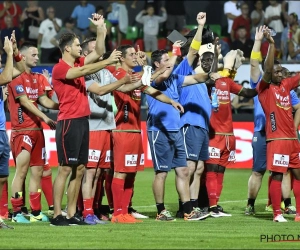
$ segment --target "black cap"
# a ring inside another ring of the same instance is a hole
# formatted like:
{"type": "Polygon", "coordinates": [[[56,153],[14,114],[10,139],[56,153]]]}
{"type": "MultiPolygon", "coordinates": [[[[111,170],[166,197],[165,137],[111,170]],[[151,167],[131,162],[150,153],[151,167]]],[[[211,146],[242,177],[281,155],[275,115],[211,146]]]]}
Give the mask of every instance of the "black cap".
{"type": "Polygon", "coordinates": [[[65,17],[64,23],[68,23],[73,24],[75,23],[75,19],[71,18],[72,17],[67,17],[66,19],[65,17]]]}

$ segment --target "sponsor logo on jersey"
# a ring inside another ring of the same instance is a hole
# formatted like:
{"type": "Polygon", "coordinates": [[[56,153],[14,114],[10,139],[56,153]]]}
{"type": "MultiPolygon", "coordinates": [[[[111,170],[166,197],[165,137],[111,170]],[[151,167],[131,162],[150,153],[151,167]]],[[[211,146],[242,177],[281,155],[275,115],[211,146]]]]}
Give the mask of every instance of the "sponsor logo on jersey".
{"type": "Polygon", "coordinates": [[[28,96],[29,99],[37,99],[38,97],[38,89],[34,89],[30,87],[26,87],[26,92],[28,96]]]}
{"type": "Polygon", "coordinates": [[[270,112],[270,116],[271,128],[272,132],[275,132],[277,130],[276,123],[276,119],[275,114],[273,111],[271,114],[270,112]]]}
{"type": "Polygon", "coordinates": [[[89,159],[87,159],[91,162],[99,162],[100,158],[101,151],[97,150],[89,149],[89,159]]]}
{"type": "Polygon", "coordinates": [[[213,147],[209,147],[209,156],[210,158],[219,159],[220,157],[220,149],[218,148],[213,147]]]}
{"type": "Polygon", "coordinates": [[[19,124],[22,124],[24,121],[23,112],[21,107],[18,107],[18,120],[19,124]]]}
{"type": "Polygon", "coordinates": [[[276,101],[276,106],[278,106],[278,107],[286,110],[290,108],[291,106],[290,102],[290,98],[289,95],[285,96],[283,96],[277,93],[275,93],[276,101]]]}
{"type": "Polygon", "coordinates": [[[284,167],[288,167],[289,163],[289,155],[274,154],[273,159],[273,165],[276,166],[284,167]]]}
{"type": "Polygon", "coordinates": [[[141,154],[140,163],[139,165],[144,165],[144,154],[145,153],[141,154]]]}
{"type": "Polygon", "coordinates": [[[77,161],[79,159],[75,158],[68,158],[69,161],[77,161]]]}
{"type": "Polygon", "coordinates": [[[15,89],[17,94],[24,93],[24,89],[22,85],[18,85],[14,87],[16,88],[15,89]]]}
{"type": "Polygon", "coordinates": [[[133,154],[131,155],[125,155],[125,164],[126,168],[127,166],[129,167],[133,166],[137,166],[137,160],[138,156],[137,154],[133,154]]]}
{"type": "Polygon", "coordinates": [[[228,90],[223,90],[217,89],[216,91],[218,98],[219,101],[229,101],[230,99],[230,94],[228,90]]]}
{"type": "Polygon", "coordinates": [[[111,156],[111,150],[107,150],[106,153],[105,162],[111,162],[112,161],[111,156]]]}

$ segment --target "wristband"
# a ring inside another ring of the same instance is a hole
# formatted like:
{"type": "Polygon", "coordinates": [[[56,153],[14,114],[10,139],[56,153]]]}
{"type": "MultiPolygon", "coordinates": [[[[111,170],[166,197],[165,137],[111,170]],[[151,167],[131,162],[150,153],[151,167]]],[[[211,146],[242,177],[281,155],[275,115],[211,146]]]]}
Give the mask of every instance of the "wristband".
{"type": "Polygon", "coordinates": [[[18,55],[14,56],[14,58],[16,62],[20,62],[22,59],[23,58],[21,53],[19,51],[18,55]]]}
{"type": "Polygon", "coordinates": [[[181,50],[179,46],[174,46],[173,44],[172,49],[172,51],[173,55],[180,56],[181,56],[181,50]]]}
{"type": "Polygon", "coordinates": [[[262,61],[262,56],[260,51],[258,52],[256,52],[252,51],[251,54],[250,59],[257,60],[260,62],[262,61]]]}
{"type": "Polygon", "coordinates": [[[197,50],[198,52],[201,46],[201,42],[197,41],[194,39],[193,38],[191,45],[190,46],[191,48],[197,50]]]}

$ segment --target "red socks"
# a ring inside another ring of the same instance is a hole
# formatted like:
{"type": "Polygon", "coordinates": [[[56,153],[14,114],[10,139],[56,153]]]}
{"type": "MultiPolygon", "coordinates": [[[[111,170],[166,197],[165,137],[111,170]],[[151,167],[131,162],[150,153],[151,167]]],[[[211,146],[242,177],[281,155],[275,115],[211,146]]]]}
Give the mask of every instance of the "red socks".
{"type": "Polygon", "coordinates": [[[128,212],[128,206],[130,205],[132,196],[133,194],[134,178],[133,179],[129,178],[126,178],[125,181],[124,190],[124,194],[122,198],[122,212],[123,214],[127,214],[128,212]]]}
{"type": "Polygon", "coordinates": [[[23,197],[18,197],[20,198],[11,198],[11,202],[14,214],[15,213],[21,212],[21,208],[23,205],[23,197]]]}
{"type": "Polygon", "coordinates": [[[117,178],[113,178],[112,184],[111,186],[113,197],[114,197],[113,202],[114,212],[114,216],[116,216],[120,214],[122,214],[122,200],[124,193],[124,188],[125,180],[117,178]]]}
{"type": "Polygon", "coordinates": [[[296,213],[299,214],[300,214],[300,180],[296,180],[294,176],[292,180],[292,185],[295,198],[296,206],[296,213]]]}
{"type": "Polygon", "coordinates": [[[272,179],[270,185],[269,190],[270,196],[272,203],[273,209],[273,213],[274,217],[282,213],[281,210],[280,206],[281,202],[281,181],[276,180],[272,179]]]}
{"type": "Polygon", "coordinates": [[[90,199],[83,199],[84,210],[83,211],[83,215],[84,219],[87,215],[91,214],[89,215],[94,215],[94,212],[92,207],[93,205],[93,198],[88,198],[90,199]]]}
{"type": "Polygon", "coordinates": [[[32,211],[41,211],[41,192],[39,191],[37,192],[30,192],[30,200],[29,198],[30,206],[32,211]]]}
{"type": "Polygon", "coordinates": [[[49,207],[52,206],[53,206],[53,192],[52,179],[52,175],[48,176],[43,176],[41,179],[41,187],[47,201],[49,207]]]}
{"type": "Polygon", "coordinates": [[[102,198],[101,195],[103,186],[103,182],[102,175],[100,175],[96,184],[97,185],[94,198],[93,205],[93,209],[98,209],[102,202],[102,198]]]}
{"type": "Polygon", "coordinates": [[[112,185],[113,176],[108,174],[106,174],[105,179],[105,192],[107,197],[108,203],[108,204],[111,209],[114,208],[113,200],[112,185]]]}
{"type": "Polygon", "coordinates": [[[217,201],[218,203],[223,187],[224,173],[217,173],[217,196],[216,194],[217,201]]]}
{"type": "Polygon", "coordinates": [[[206,184],[209,201],[209,206],[216,206],[217,204],[217,183],[218,185],[217,178],[217,173],[215,172],[207,172],[206,175],[206,184]]]}
{"type": "Polygon", "coordinates": [[[0,201],[0,216],[5,216],[8,212],[8,182],[6,181],[3,186],[2,193],[0,201]]]}

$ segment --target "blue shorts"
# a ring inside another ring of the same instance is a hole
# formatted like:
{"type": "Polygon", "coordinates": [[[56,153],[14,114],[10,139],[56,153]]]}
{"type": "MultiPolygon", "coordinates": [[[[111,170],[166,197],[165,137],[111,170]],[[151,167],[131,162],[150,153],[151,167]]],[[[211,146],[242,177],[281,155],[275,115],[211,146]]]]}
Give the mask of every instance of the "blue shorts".
{"type": "Polygon", "coordinates": [[[10,148],[6,131],[0,131],[0,177],[4,177],[9,176],[9,166],[10,148]]]}
{"type": "Polygon", "coordinates": [[[173,168],[180,167],[186,167],[187,165],[186,160],[186,156],[184,148],[183,139],[180,131],[169,132],[155,131],[148,131],[148,139],[151,151],[152,159],[154,166],[155,171],[159,171],[168,172],[173,168]]]}
{"type": "Polygon", "coordinates": [[[208,131],[198,126],[186,125],[180,129],[183,137],[185,149],[186,157],[189,160],[196,161],[200,161],[198,160],[204,161],[209,159],[209,153],[208,149],[209,147],[209,138],[208,131]]]}
{"type": "Polygon", "coordinates": [[[259,132],[254,132],[253,139],[252,138],[253,157],[253,166],[252,170],[256,172],[262,172],[266,171],[266,161],[267,157],[266,153],[267,149],[266,142],[266,136],[265,131],[257,131],[259,132]]]}

